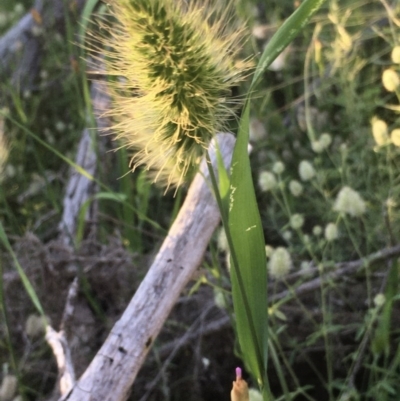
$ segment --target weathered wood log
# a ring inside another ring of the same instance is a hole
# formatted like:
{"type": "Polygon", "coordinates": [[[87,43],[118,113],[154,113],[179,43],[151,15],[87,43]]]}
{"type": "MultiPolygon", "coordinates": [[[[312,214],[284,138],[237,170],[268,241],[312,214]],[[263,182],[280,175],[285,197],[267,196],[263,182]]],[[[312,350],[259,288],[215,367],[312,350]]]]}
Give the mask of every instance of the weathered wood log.
{"type": "MultiPolygon", "coordinates": [[[[208,169],[204,160],[201,168],[190,187],[184,203],[161,248],[148,272],[121,318],[114,326],[105,342],[85,372],[69,394],[65,395],[61,400],[78,401],[119,401],[126,400],[135,378],[150,348],[182,291],[201,263],[204,253],[212,235],[219,222],[220,217],[216,202],[210,190],[208,169]]],[[[229,166],[235,138],[230,134],[218,134],[218,141],[225,165],[229,166]]],[[[215,149],[212,145],[211,150],[213,164],[215,167],[215,149]]]]}
{"type": "MultiPolygon", "coordinates": [[[[58,25],[63,25],[66,11],[65,6],[67,3],[62,0],[36,0],[31,10],[27,13],[11,28],[0,38],[0,75],[11,75],[11,84],[19,89],[30,89],[36,77],[40,66],[41,50],[43,42],[42,37],[48,30],[53,28],[58,25]]],[[[77,0],[74,4],[78,13],[81,9],[87,0],[77,0]]]]}
{"type": "MultiPolygon", "coordinates": [[[[97,192],[95,181],[88,177],[95,177],[97,173],[97,144],[102,141],[93,139],[94,132],[87,128],[83,132],[78,147],[75,163],[85,171],[87,175],[83,175],[78,171],[72,170],[69,180],[66,187],[66,192],[63,201],[63,214],[59,226],[60,236],[64,243],[71,245],[76,234],[77,227],[80,210],[86,201],[97,192]]],[[[97,131],[103,131],[109,124],[106,119],[101,117],[104,112],[108,109],[110,100],[105,87],[105,83],[101,81],[93,81],[91,89],[91,97],[96,121],[97,131]]],[[[95,203],[88,209],[86,218],[94,221],[96,218],[95,203]]]]}

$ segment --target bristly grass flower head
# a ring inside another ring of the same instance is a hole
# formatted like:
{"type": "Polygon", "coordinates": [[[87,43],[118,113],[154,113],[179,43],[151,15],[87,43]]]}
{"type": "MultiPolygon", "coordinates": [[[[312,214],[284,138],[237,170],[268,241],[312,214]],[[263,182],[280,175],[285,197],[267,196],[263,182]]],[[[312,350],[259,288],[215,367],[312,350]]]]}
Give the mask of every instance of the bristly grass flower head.
{"type": "Polygon", "coordinates": [[[244,36],[244,28],[233,28],[233,9],[211,1],[157,0],[112,0],[109,11],[115,21],[99,23],[106,33],[93,47],[101,56],[105,55],[106,73],[116,78],[108,85],[114,102],[108,115],[115,121],[112,129],[124,145],[135,152],[130,163],[133,169],[140,165],[145,165],[152,175],[155,182],[167,187],[177,187],[182,183],[187,173],[197,166],[200,158],[217,132],[225,129],[229,118],[234,115],[234,106],[237,100],[231,98],[231,88],[245,78],[251,65],[249,61],[235,62],[244,36]]]}

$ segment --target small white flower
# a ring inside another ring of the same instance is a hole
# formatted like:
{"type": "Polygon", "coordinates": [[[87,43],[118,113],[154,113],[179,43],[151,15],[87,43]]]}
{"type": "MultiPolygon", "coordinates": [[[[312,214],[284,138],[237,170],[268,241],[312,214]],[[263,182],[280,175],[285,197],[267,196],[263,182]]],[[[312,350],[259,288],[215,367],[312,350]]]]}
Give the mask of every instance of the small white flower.
{"type": "Polygon", "coordinates": [[[263,401],[263,398],[261,392],[253,388],[250,388],[249,391],[249,401],[263,401]]]}
{"type": "Polygon", "coordinates": [[[384,294],[382,293],[378,293],[374,298],[374,302],[375,306],[380,307],[382,307],[384,304],[386,300],[386,298],[384,294]]]}
{"type": "Polygon", "coordinates": [[[392,92],[396,91],[397,89],[400,85],[400,79],[398,75],[394,70],[390,69],[387,69],[383,72],[382,77],[382,81],[383,85],[387,91],[392,92]]]}
{"type": "Polygon", "coordinates": [[[400,147],[400,129],[395,129],[391,131],[390,137],[391,141],[395,146],[400,147]]]}
{"type": "Polygon", "coordinates": [[[330,242],[336,240],[338,237],[338,229],[336,224],[331,222],[326,225],[324,234],[327,241],[330,242]]]}
{"type": "Polygon", "coordinates": [[[295,214],[290,217],[290,226],[294,229],[296,230],[301,228],[302,227],[304,223],[304,219],[303,215],[299,214],[295,214]]]}
{"type": "Polygon", "coordinates": [[[310,236],[308,234],[304,234],[306,235],[303,235],[303,241],[305,244],[309,244],[310,242],[310,236]]]}
{"type": "Polygon", "coordinates": [[[268,245],[266,245],[265,248],[266,257],[269,258],[270,258],[273,252],[274,252],[274,248],[272,246],[268,245]]]}
{"type": "Polygon", "coordinates": [[[291,180],[289,183],[289,189],[292,195],[296,197],[300,196],[301,195],[303,191],[303,187],[301,183],[299,181],[295,180],[291,180]]]}
{"type": "Polygon", "coordinates": [[[382,146],[386,145],[391,142],[390,141],[388,133],[388,128],[386,122],[382,120],[375,117],[371,120],[372,129],[372,133],[375,141],[378,146],[382,146]]]}
{"type": "Polygon", "coordinates": [[[200,360],[202,360],[202,363],[205,369],[207,369],[208,368],[210,364],[210,360],[208,358],[204,357],[200,360]]]}
{"type": "Polygon", "coordinates": [[[347,186],[344,186],[340,191],[337,196],[333,209],[334,210],[340,213],[344,213],[354,217],[358,217],[365,213],[366,207],[365,201],[361,197],[358,192],[347,186]]]}
{"type": "Polygon", "coordinates": [[[282,234],[282,236],[286,241],[290,241],[292,238],[292,232],[289,230],[285,230],[282,234]]]}
{"type": "Polygon", "coordinates": [[[264,193],[273,189],[277,186],[277,182],[274,174],[270,172],[266,171],[262,171],[264,172],[261,172],[258,179],[258,183],[260,188],[264,193]]]}
{"type": "Polygon", "coordinates": [[[328,148],[332,142],[332,138],[330,134],[328,133],[323,133],[320,138],[319,140],[322,144],[324,147],[324,149],[328,148]]]}
{"type": "Polygon", "coordinates": [[[266,39],[268,34],[269,26],[267,25],[256,25],[258,26],[254,26],[252,32],[253,36],[258,39],[266,39]]]}
{"type": "Polygon", "coordinates": [[[394,64],[400,64],[400,46],[395,46],[392,50],[391,54],[391,58],[394,64]]]}
{"type": "Polygon", "coordinates": [[[285,169],[285,165],[282,162],[278,161],[276,162],[275,162],[272,169],[275,174],[282,174],[285,169]]]}
{"type": "Polygon", "coordinates": [[[299,174],[302,181],[308,181],[315,177],[316,173],[314,168],[312,164],[308,161],[304,160],[300,162],[299,167],[299,174]]]}
{"type": "Polygon", "coordinates": [[[318,225],[317,225],[313,227],[313,234],[316,236],[320,236],[322,233],[322,227],[318,225]]]}
{"type": "Polygon", "coordinates": [[[278,247],[273,253],[268,264],[270,276],[275,279],[280,279],[287,275],[291,268],[292,263],[290,255],[286,248],[278,247]]]}
{"type": "Polygon", "coordinates": [[[22,14],[25,10],[24,5],[20,3],[16,3],[14,7],[14,13],[17,14],[22,14]]]}
{"type": "Polygon", "coordinates": [[[311,144],[312,150],[316,153],[322,153],[324,149],[323,143],[318,140],[311,142],[311,144]]]}

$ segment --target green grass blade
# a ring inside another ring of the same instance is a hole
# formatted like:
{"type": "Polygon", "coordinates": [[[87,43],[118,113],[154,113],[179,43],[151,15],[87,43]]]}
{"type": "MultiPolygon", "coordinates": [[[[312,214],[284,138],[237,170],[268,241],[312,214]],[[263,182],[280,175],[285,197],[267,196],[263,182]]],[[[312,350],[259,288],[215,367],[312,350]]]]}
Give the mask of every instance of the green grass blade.
{"type": "Polygon", "coordinates": [[[80,23],[79,34],[78,34],[80,42],[83,45],[85,42],[86,34],[90,20],[90,16],[92,15],[94,10],[96,6],[99,2],[99,0],[88,0],[85,5],[81,15],[81,19],[80,23]]]}
{"type": "Polygon", "coordinates": [[[25,288],[29,296],[37,311],[43,316],[45,316],[44,311],[42,307],[38,297],[35,290],[31,284],[29,280],[21,266],[9,242],[6,234],[3,227],[2,223],[0,221],[0,241],[11,255],[18,273],[25,288]]]}
{"type": "Polygon", "coordinates": [[[251,176],[250,164],[247,151],[249,116],[249,107],[247,103],[242,117],[237,141],[233,157],[230,195],[229,228],[232,238],[234,250],[237,259],[238,267],[234,265],[231,271],[233,301],[239,340],[244,360],[248,368],[256,378],[261,386],[264,387],[267,356],[267,284],[265,245],[264,237],[251,176]]]}
{"type": "Polygon", "coordinates": [[[273,36],[266,46],[260,59],[253,77],[252,83],[249,92],[250,94],[259,80],[262,74],[271,64],[275,59],[299,33],[309,20],[314,13],[318,10],[325,0],[305,0],[297,10],[287,19],[273,36]]]}
{"type": "Polygon", "coordinates": [[[267,278],[265,248],[265,243],[261,221],[258,209],[252,180],[250,162],[247,150],[249,135],[250,104],[249,97],[262,74],[285,47],[290,43],[320,6],[324,0],[306,0],[280,28],[267,45],[256,69],[240,123],[238,137],[233,154],[229,209],[229,229],[232,239],[233,249],[231,249],[233,265],[232,272],[232,291],[238,336],[243,358],[247,366],[259,383],[261,387],[268,386],[266,374],[268,351],[267,312],[267,278]]]}

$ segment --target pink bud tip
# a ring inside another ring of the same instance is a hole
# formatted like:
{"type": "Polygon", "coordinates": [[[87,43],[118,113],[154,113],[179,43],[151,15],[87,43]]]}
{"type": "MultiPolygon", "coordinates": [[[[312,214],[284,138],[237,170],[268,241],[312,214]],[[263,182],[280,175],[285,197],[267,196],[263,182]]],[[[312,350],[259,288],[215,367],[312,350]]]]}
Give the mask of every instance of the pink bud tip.
{"type": "Polygon", "coordinates": [[[241,380],[242,378],[242,371],[240,367],[237,367],[236,370],[236,380],[241,380]]]}

